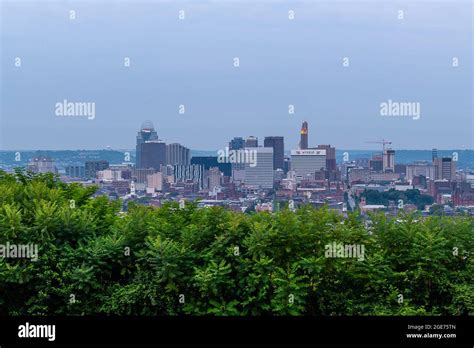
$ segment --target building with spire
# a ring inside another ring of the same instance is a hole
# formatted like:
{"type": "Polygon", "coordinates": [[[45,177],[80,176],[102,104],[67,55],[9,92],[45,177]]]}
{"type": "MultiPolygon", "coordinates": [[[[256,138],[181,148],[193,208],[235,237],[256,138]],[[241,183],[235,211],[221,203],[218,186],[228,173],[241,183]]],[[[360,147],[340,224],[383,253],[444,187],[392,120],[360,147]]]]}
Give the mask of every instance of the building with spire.
{"type": "Polygon", "coordinates": [[[304,120],[300,133],[300,142],[299,147],[301,150],[308,149],[308,123],[305,121],[304,120]]]}

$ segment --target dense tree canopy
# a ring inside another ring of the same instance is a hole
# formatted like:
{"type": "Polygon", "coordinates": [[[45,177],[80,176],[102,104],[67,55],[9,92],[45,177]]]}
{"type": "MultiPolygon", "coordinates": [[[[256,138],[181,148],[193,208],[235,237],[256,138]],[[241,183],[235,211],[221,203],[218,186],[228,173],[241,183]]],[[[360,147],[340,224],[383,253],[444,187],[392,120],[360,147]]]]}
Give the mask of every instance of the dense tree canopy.
{"type": "Polygon", "coordinates": [[[39,259],[0,258],[0,315],[80,315],[103,314],[134,315],[266,315],[453,315],[474,314],[474,262],[472,256],[474,243],[473,218],[468,216],[456,217],[403,215],[390,219],[382,215],[373,215],[369,222],[354,213],[345,218],[335,211],[304,206],[294,212],[284,209],[276,214],[264,213],[243,214],[216,207],[199,209],[190,203],[182,210],[177,203],[166,203],[160,209],[131,204],[126,214],[120,212],[120,202],[109,202],[106,197],[92,197],[96,189],[61,182],[52,175],[35,175],[19,171],[14,174],[0,173],[0,244],[38,244],[39,259]],[[365,258],[326,257],[325,246],[334,242],[365,246],[365,258]]]}
{"type": "Polygon", "coordinates": [[[409,189],[405,191],[400,191],[393,189],[387,190],[389,191],[380,192],[376,190],[366,190],[361,193],[361,197],[365,197],[367,204],[378,204],[388,206],[390,200],[396,203],[400,200],[402,200],[404,204],[412,204],[416,205],[419,210],[423,210],[426,205],[431,205],[434,201],[433,197],[425,194],[421,194],[418,189],[409,189]]]}

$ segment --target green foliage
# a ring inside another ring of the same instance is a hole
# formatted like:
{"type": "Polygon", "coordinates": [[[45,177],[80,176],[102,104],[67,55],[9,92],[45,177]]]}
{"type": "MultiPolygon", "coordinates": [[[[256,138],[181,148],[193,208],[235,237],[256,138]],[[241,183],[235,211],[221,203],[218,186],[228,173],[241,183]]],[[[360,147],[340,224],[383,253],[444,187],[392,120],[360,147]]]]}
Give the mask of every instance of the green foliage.
{"type": "Polygon", "coordinates": [[[403,200],[404,204],[413,204],[417,206],[417,209],[422,210],[424,209],[425,205],[429,205],[433,204],[434,200],[432,196],[421,194],[419,190],[415,189],[411,189],[404,191],[398,191],[394,189],[390,189],[390,190],[382,192],[375,190],[365,190],[361,193],[361,197],[365,197],[367,204],[375,204],[388,206],[390,201],[394,201],[396,204],[399,200],[403,200]]]}
{"type": "MultiPolygon", "coordinates": [[[[38,244],[39,257],[37,261],[22,258],[0,258],[0,315],[85,315],[90,314],[141,315],[468,315],[474,315],[474,263],[472,257],[474,243],[473,218],[436,216],[426,218],[402,214],[393,220],[381,215],[372,215],[370,229],[356,212],[346,218],[326,208],[317,209],[305,205],[294,213],[285,208],[275,214],[263,213],[236,213],[218,207],[199,209],[193,203],[180,210],[177,203],[166,203],[159,209],[130,204],[126,214],[120,213],[120,202],[110,202],[104,197],[93,197],[96,188],[62,183],[53,175],[37,175],[19,170],[12,174],[0,173],[0,244],[38,244]],[[365,246],[364,260],[326,257],[324,248],[333,242],[365,246]]],[[[412,193],[405,193],[410,202],[412,193]]]]}

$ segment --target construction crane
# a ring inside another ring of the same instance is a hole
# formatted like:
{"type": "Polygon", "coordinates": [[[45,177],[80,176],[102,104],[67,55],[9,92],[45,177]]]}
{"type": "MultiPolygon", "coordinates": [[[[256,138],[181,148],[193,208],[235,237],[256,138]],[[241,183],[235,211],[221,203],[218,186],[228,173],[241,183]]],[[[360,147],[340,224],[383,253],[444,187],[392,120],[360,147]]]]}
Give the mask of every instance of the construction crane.
{"type": "Polygon", "coordinates": [[[388,145],[393,143],[390,141],[388,141],[384,139],[380,140],[382,141],[368,141],[365,143],[373,143],[382,144],[383,150],[383,152],[381,153],[385,154],[385,145],[388,145]]]}

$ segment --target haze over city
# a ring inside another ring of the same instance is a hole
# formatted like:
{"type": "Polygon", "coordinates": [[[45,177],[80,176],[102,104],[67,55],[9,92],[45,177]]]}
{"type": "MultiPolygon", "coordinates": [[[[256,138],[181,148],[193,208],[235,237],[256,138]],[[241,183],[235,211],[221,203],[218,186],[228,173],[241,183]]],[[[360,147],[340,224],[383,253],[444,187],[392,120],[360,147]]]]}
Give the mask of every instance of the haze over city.
{"type": "Polygon", "coordinates": [[[135,134],[144,119],[153,121],[159,137],[167,142],[178,142],[196,150],[215,150],[223,148],[234,136],[284,136],[286,150],[297,148],[299,127],[304,120],[309,122],[312,145],[331,144],[340,149],[373,149],[378,147],[366,142],[389,138],[396,149],[473,149],[472,66],[472,5],[469,1],[377,3],[373,2],[259,2],[231,1],[110,3],[106,1],[74,3],[4,1],[2,5],[2,88],[0,150],[50,149],[98,149],[110,146],[115,149],[134,149],[135,134]],[[55,104],[64,100],[95,103],[95,117],[58,117],[55,113],[55,104]],[[388,101],[420,103],[420,118],[381,116],[380,104],[388,101]],[[21,66],[15,66],[16,58],[21,58],[21,66]],[[294,11],[294,19],[289,19],[289,10],[294,11]],[[289,105],[294,105],[294,114],[289,113],[289,105]],[[181,10],[185,10],[183,19],[178,18],[181,10]],[[185,107],[184,113],[179,113],[180,104],[185,107]],[[129,58],[129,66],[124,66],[125,58],[129,58]],[[239,58],[239,66],[235,66],[234,58],[239,58]]]}

